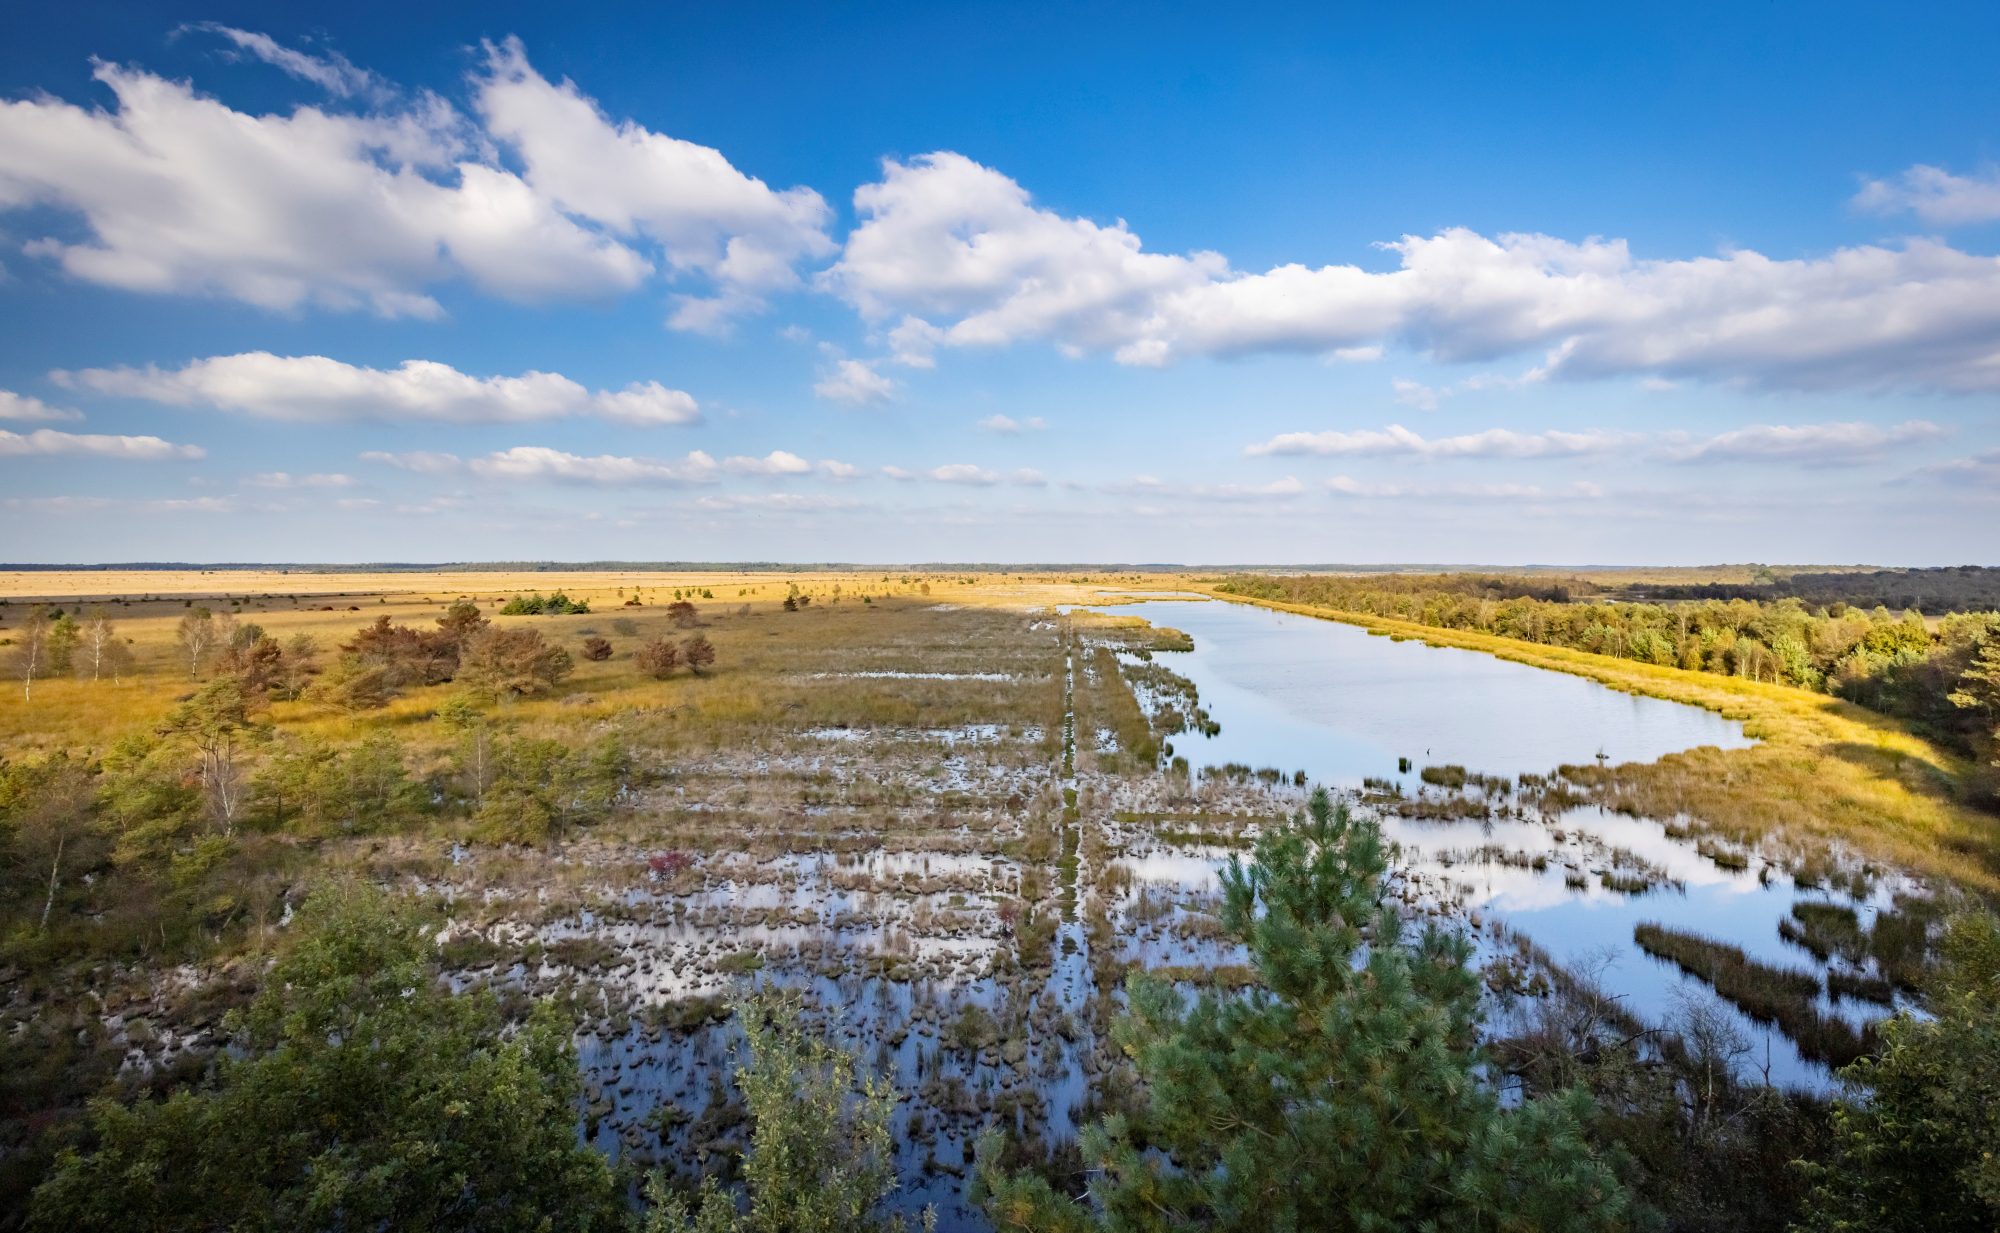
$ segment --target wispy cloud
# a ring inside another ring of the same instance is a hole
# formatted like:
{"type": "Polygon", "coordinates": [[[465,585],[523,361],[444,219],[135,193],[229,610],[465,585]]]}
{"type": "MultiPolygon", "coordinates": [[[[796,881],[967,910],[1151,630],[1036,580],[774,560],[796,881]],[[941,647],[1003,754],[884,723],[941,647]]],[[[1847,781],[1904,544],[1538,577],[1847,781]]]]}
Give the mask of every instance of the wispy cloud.
{"type": "Polygon", "coordinates": [[[64,386],[181,407],[200,407],[289,422],[379,421],[384,422],[517,423],[588,415],[635,427],[691,424],[701,417],[694,397],[654,382],[636,382],[618,390],[593,391],[560,374],[531,370],[519,376],[474,377],[437,361],[408,360],[392,370],[363,367],[321,356],[279,356],[264,351],[195,360],[178,369],[116,367],[53,372],[51,378],[64,386]]]}

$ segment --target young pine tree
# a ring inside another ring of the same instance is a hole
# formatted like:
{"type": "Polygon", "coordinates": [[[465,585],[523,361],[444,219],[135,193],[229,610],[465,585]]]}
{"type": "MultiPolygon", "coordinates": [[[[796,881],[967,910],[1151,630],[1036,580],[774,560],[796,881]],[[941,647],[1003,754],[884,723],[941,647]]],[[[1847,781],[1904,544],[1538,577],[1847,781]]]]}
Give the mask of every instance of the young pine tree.
{"type": "Polygon", "coordinates": [[[1326,1233],[1430,1229],[1512,1233],[1577,1233],[1624,1228],[1630,1202],[1608,1166],[1594,1156],[1579,1130],[1580,1096],[1534,1100],[1506,1110],[1480,1070],[1478,988],[1465,939],[1432,927],[1411,943],[1385,893],[1386,854],[1378,827],[1335,808],[1323,790],[1313,794],[1307,815],[1260,838],[1249,866],[1234,862],[1224,873],[1224,928],[1248,948],[1263,983],[1245,996],[1205,994],[1190,1005],[1166,983],[1135,975],[1128,985],[1132,1010],[1117,1028],[1119,1043],[1135,1061],[1149,1102],[1135,1119],[1114,1117],[1084,1133],[1083,1157],[1098,1172],[1084,1204],[1060,1196],[1038,1178],[1000,1172],[994,1143],[985,1143],[974,1193],[1001,1230],[1309,1230],[1326,1233]]]}

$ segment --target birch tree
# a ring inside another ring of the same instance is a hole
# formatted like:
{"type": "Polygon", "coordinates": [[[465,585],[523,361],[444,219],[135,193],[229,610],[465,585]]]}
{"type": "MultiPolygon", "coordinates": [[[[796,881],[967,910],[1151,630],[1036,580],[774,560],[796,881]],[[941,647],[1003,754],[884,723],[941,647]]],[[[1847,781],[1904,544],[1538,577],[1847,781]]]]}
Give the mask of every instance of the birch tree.
{"type": "Polygon", "coordinates": [[[25,701],[31,701],[34,682],[47,673],[47,660],[49,652],[50,623],[45,613],[39,607],[31,610],[16,641],[13,658],[16,671],[23,681],[25,701]]]}

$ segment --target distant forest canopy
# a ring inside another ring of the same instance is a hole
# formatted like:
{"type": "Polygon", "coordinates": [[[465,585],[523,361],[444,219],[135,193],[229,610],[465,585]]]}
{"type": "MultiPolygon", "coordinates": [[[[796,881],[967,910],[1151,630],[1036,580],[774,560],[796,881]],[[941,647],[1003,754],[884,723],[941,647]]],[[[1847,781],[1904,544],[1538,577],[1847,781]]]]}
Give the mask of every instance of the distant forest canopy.
{"type": "MultiPolygon", "coordinates": [[[[1690,670],[1736,676],[1824,691],[1910,722],[1931,738],[1984,764],[1979,790],[1990,798],[2000,795],[1995,763],[2000,760],[2000,610],[1959,612],[1928,619],[1913,608],[1900,613],[1839,598],[1818,605],[1793,594],[1775,599],[1733,598],[1644,601],[1622,599],[1587,580],[1481,575],[1284,576],[1245,574],[1222,578],[1216,589],[1224,593],[1390,618],[1443,629],[1468,630],[1690,670]]],[[[1862,579],[1855,595],[1877,587],[1867,579],[1917,574],[1960,576],[1968,571],[1938,570],[1854,575],[1805,575],[1810,579],[1862,579]]],[[[2000,570],[1977,570],[1991,578],[1967,586],[1992,585],[2000,570]]]]}
{"type": "Polygon", "coordinates": [[[1633,586],[1630,597],[1666,600],[1748,599],[1774,600],[1792,597],[1813,605],[1845,604],[1862,607],[1882,606],[1897,610],[1916,609],[1930,615],[1955,612],[2000,610],[2000,568],[1972,566],[1942,568],[1778,575],[1748,585],[1719,583],[1633,586]]]}

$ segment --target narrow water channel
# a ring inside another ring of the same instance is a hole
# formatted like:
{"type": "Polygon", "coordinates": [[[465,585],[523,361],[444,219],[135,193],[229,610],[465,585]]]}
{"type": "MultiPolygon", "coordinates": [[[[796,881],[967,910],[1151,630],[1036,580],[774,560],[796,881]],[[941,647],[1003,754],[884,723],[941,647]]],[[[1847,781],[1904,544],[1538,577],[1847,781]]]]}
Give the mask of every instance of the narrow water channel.
{"type": "MultiPolygon", "coordinates": [[[[1422,768],[1450,766],[1501,778],[1546,774],[1565,764],[1645,762],[1698,746],[1743,747],[1753,744],[1737,722],[1692,706],[1617,692],[1589,680],[1466,651],[1371,635],[1361,627],[1223,601],[1152,599],[1114,609],[1192,635],[1194,651],[1157,655],[1158,662],[1192,681],[1220,733],[1182,732],[1171,743],[1198,773],[1233,764],[1305,773],[1309,782],[1358,789],[1365,778],[1420,792],[1422,768]]],[[[1570,968],[1588,972],[1644,1019],[1655,1022],[1711,995],[1705,984],[1639,949],[1634,927],[1650,921],[1732,942],[1755,961],[1817,973],[1826,965],[1779,932],[1797,902],[1826,902],[1854,908],[1864,924],[1905,882],[1880,879],[1862,897],[1803,885],[1754,854],[1723,855],[1662,824],[1589,807],[1538,817],[1424,821],[1388,814],[1383,829],[1400,847],[1399,867],[1412,883],[1469,920],[1501,920],[1570,968]],[[1618,889],[1620,873],[1644,869],[1646,890],[1618,889]]],[[[1806,1058],[1778,1031],[1735,1016],[1752,1049],[1745,1062],[1784,1084],[1821,1088],[1831,1083],[1827,1067],[1806,1058]]],[[[1821,1011],[1858,1024],[1887,1010],[1821,995],[1821,1011]]],[[[1160,876],[1198,885],[1210,880],[1219,861],[1180,861],[1160,876]]]]}

